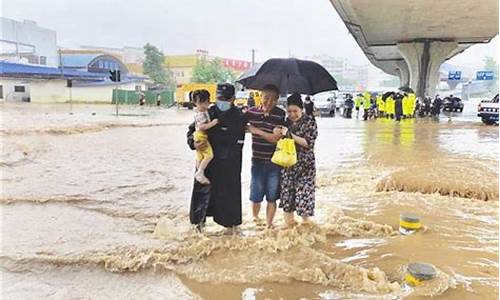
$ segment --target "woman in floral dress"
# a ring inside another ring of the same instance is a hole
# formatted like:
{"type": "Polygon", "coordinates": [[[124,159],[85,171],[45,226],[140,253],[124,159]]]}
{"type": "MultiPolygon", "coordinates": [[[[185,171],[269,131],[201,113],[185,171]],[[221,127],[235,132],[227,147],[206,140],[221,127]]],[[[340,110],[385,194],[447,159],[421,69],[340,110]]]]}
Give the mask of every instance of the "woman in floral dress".
{"type": "Polygon", "coordinates": [[[297,151],[297,163],[291,167],[282,169],[281,180],[280,208],[283,208],[285,215],[285,219],[287,226],[292,226],[296,223],[294,219],[294,211],[307,223],[309,217],[314,216],[315,198],[315,179],[316,171],[314,149],[314,145],[318,134],[316,122],[313,118],[303,113],[303,103],[299,94],[293,93],[287,100],[287,109],[288,115],[287,124],[288,128],[282,127],[282,135],[289,133],[295,142],[297,151]]]}

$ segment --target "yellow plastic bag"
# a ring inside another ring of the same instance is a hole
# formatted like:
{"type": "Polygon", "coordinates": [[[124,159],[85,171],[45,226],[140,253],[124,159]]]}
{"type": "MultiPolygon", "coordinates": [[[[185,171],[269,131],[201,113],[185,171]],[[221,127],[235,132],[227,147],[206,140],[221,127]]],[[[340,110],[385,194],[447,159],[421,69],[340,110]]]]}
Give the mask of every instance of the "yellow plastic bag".
{"type": "Polygon", "coordinates": [[[297,161],[297,155],[296,151],[295,142],[292,138],[281,138],[277,143],[276,149],[272,157],[271,161],[276,164],[285,168],[293,166],[297,161]]]}

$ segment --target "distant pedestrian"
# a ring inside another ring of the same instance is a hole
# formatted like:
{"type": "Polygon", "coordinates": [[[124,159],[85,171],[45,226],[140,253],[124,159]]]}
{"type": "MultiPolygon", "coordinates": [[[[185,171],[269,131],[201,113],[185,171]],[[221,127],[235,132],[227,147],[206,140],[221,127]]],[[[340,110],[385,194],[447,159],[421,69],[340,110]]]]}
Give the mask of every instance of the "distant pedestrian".
{"type": "Polygon", "coordinates": [[[359,118],[359,112],[361,104],[363,100],[362,94],[358,93],[354,100],[356,113],[356,118],[359,118]]]}
{"type": "Polygon", "coordinates": [[[436,95],[432,105],[432,109],[431,114],[434,116],[439,116],[441,111],[442,101],[442,100],[439,95],[436,95]]]}
{"type": "Polygon", "coordinates": [[[314,115],[315,107],[314,103],[311,99],[310,96],[306,96],[305,100],[304,105],[305,114],[313,118],[314,120],[314,115]]]}
{"type": "Polygon", "coordinates": [[[399,93],[397,93],[394,99],[395,115],[396,121],[400,121],[402,116],[403,116],[403,98],[404,96],[399,93]]]}
{"type": "Polygon", "coordinates": [[[158,107],[161,106],[161,96],[160,92],[157,96],[156,103],[158,107]]]}
{"type": "Polygon", "coordinates": [[[371,100],[371,94],[370,96],[369,92],[365,92],[363,96],[363,106],[364,110],[363,119],[366,121],[368,119],[369,115],[369,111],[372,103],[371,100]]]}
{"type": "Polygon", "coordinates": [[[142,106],[145,104],[145,95],[141,90],[139,93],[139,105],[142,106]]]}

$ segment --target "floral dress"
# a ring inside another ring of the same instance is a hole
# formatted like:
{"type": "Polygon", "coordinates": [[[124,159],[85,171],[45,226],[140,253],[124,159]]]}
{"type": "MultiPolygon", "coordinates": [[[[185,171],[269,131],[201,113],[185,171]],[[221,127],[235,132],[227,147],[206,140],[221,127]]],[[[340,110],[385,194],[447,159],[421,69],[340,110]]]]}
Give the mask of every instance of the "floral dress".
{"type": "Polygon", "coordinates": [[[281,178],[281,185],[280,202],[279,207],[289,214],[296,211],[299,216],[304,217],[314,216],[315,198],[315,181],[316,171],[314,149],[315,142],[318,132],[315,120],[311,117],[303,114],[302,118],[296,123],[287,120],[289,131],[295,135],[304,138],[307,142],[310,148],[305,148],[296,144],[297,154],[297,163],[291,167],[282,169],[281,178]]]}

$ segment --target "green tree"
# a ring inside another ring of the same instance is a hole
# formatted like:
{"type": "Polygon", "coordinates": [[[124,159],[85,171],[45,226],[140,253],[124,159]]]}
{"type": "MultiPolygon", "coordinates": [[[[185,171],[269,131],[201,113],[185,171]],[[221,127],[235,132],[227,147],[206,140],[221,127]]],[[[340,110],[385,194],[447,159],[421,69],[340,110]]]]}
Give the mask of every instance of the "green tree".
{"type": "Polygon", "coordinates": [[[166,87],[171,88],[175,87],[175,83],[170,73],[164,66],[165,57],[162,51],[160,51],[157,47],[148,43],[144,46],[144,50],[145,58],[143,64],[143,70],[144,74],[149,76],[153,81],[156,84],[166,87]]]}
{"type": "Polygon", "coordinates": [[[484,58],[484,70],[490,71],[494,71],[494,76],[493,80],[489,81],[488,80],[487,87],[490,92],[495,94],[498,93],[498,78],[499,68],[497,63],[494,57],[488,56],[484,58]]]}
{"type": "Polygon", "coordinates": [[[197,64],[193,70],[193,74],[192,81],[195,83],[222,83],[226,82],[233,83],[236,79],[236,75],[229,69],[223,66],[222,62],[218,59],[216,59],[209,61],[205,59],[201,59],[197,64]]]}

